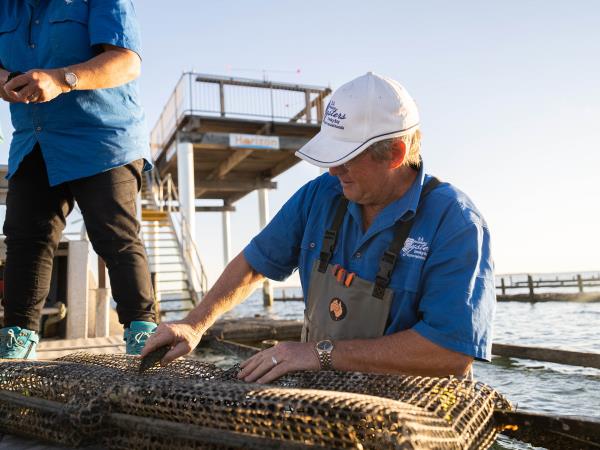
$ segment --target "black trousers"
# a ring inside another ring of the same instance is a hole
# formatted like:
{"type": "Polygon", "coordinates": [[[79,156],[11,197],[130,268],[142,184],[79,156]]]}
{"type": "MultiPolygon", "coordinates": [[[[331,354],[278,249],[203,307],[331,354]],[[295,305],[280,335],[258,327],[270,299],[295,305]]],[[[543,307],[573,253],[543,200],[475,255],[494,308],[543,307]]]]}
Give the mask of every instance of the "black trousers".
{"type": "Polygon", "coordinates": [[[133,320],[155,321],[153,306],[153,293],[145,250],[139,236],[140,225],[136,217],[136,196],[141,186],[142,159],[126,165],[92,176],[50,187],[45,164],[40,147],[36,146],[24,159],[16,172],[9,181],[4,228],[6,251],[6,262],[4,278],[5,288],[3,303],[5,310],[4,326],[17,326],[35,331],[39,330],[41,312],[50,288],[53,258],[68,216],[77,201],[83,216],[89,238],[95,251],[106,263],[120,322],[127,327],[133,320]]]}

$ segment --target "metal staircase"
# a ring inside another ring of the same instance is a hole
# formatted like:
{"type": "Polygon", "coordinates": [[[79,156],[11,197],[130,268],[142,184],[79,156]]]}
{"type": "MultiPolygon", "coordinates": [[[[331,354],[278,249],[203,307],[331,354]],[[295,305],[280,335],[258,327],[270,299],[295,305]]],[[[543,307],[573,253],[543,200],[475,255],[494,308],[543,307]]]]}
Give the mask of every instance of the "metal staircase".
{"type": "Polygon", "coordinates": [[[161,320],[177,320],[183,318],[201,299],[207,289],[207,280],[203,265],[193,240],[187,231],[187,223],[179,211],[179,202],[176,188],[169,174],[163,181],[154,170],[145,174],[142,187],[142,210],[141,231],[148,258],[161,320]]]}

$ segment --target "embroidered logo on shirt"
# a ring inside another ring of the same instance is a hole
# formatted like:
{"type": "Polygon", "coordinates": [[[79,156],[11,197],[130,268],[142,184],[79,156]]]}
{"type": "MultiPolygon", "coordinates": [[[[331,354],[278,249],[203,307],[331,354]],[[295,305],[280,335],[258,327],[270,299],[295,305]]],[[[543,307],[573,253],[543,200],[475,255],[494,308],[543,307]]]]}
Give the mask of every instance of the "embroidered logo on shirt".
{"type": "Polygon", "coordinates": [[[329,307],[329,312],[330,316],[333,321],[340,321],[344,319],[347,313],[347,307],[341,299],[337,298],[333,298],[330,302],[329,307]]]}
{"type": "Polygon", "coordinates": [[[428,254],[429,250],[429,243],[425,241],[423,237],[418,237],[416,240],[412,238],[407,238],[407,239],[402,250],[402,256],[419,259],[421,260],[425,260],[428,254]]]}
{"type": "Polygon", "coordinates": [[[344,128],[342,121],[346,119],[346,113],[340,112],[334,101],[330,101],[326,108],[325,115],[323,122],[328,125],[343,130],[344,128]]]}

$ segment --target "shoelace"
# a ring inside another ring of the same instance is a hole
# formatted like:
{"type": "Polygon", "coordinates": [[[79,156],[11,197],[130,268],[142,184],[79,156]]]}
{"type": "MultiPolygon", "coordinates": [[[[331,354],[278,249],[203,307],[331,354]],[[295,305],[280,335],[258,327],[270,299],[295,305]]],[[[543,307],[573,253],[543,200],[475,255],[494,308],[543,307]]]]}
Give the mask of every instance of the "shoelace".
{"type": "Polygon", "coordinates": [[[14,330],[10,329],[9,328],[7,335],[4,339],[1,339],[6,341],[6,345],[8,348],[12,348],[16,343],[16,346],[20,346],[20,344],[16,337],[14,333],[14,330]]]}
{"type": "Polygon", "coordinates": [[[142,342],[143,339],[146,339],[150,337],[151,333],[147,332],[138,332],[134,337],[134,339],[138,344],[142,342]]]}

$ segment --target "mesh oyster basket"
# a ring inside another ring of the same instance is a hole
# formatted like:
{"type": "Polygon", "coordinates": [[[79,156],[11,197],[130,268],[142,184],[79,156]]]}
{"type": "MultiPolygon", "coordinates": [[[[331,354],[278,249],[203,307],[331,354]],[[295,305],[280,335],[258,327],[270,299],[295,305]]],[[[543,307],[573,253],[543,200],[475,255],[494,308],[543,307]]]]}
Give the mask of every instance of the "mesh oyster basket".
{"type": "Polygon", "coordinates": [[[122,355],[96,355],[77,353],[52,361],[0,361],[0,431],[73,447],[95,445],[113,449],[147,448],[152,449],[188,448],[333,448],[382,449],[484,449],[492,445],[496,435],[493,413],[495,408],[510,409],[510,404],[498,393],[484,384],[453,378],[436,378],[327,371],[291,373],[268,385],[250,384],[237,379],[238,365],[225,370],[197,360],[179,360],[164,368],[156,367],[138,375],[139,358],[122,355]]]}

